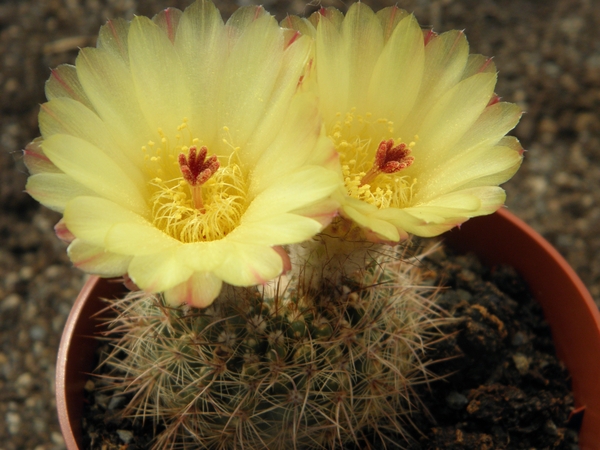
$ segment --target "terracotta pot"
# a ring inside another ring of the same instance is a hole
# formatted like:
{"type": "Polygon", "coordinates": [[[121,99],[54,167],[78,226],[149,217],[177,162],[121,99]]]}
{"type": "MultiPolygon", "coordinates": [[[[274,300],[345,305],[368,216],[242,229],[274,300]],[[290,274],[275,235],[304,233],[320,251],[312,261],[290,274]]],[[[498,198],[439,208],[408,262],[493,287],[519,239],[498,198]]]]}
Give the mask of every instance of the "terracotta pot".
{"type": "MultiPolygon", "coordinates": [[[[461,251],[475,251],[486,264],[506,263],[515,267],[527,281],[533,293],[542,306],[545,316],[551,327],[557,352],[559,356],[569,369],[577,410],[584,411],[579,435],[580,449],[585,450],[599,449],[600,438],[600,314],[585,286],[559,253],[535,231],[505,209],[493,215],[470,220],[459,229],[446,233],[446,240],[454,248],[461,251]]],[[[82,437],[81,423],[84,385],[93,369],[94,359],[97,342],[93,336],[98,330],[99,319],[91,317],[103,308],[103,303],[98,299],[117,296],[125,289],[119,284],[91,276],[80,293],[70,314],[62,336],[57,362],[56,389],[58,414],[67,449],[77,450],[82,437]]]]}

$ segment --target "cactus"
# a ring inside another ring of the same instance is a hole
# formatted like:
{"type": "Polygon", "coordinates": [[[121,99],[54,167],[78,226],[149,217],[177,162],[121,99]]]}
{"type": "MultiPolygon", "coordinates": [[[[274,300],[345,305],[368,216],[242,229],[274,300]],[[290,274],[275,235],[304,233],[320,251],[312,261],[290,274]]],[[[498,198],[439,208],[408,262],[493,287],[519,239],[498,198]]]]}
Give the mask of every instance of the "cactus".
{"type": "Polygon", "coordinates": [[[344,278],[342,286],[322,281],[319,290],[299,276],[281,277],[279,288],[227,288],[209,308],[168,307],[159,295],[134,292],[111,306],[118,312],[109,334],[120,336],[104,363],[112,368],[112,389],[132,394],[133,398],[121,414],[140,419],[153,418],[165,428],[155,439],[155,448],[326,448],[353,442],[360,446],[367,434],[390,446],[390,435],[405,434],[406,419],[418,401],[412,394],[412,386],[425,381],[431,376],[421,359],[427,342],[439,335],[437,325],[441,319],[430,299],[436,290],[426,283],[416,258],[403,258],[405,248],[398,246],[379,254],[363,271],[344,278]]]}

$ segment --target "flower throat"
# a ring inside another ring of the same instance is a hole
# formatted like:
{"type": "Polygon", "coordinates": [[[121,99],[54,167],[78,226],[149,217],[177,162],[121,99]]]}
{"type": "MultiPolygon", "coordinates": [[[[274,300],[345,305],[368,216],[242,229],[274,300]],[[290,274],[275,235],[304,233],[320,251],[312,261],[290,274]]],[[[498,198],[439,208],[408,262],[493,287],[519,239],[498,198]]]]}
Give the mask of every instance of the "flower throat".
{"type": "Polygon", "coordinates": [[[187,118],[178,128],[174,144],[171,144],[162,129],[157,130],[161,138],[160,146],[151,141],[141,149],[144,153],[145,167],[152,193],[151,200],[153,224],[172,237],[186,243],[218,240],[223,238],[239,225],[240,219],[247,207],[247,188],[246,177],[237,161],[236,150],[223,165],[217,155],[208,156],[209,150],[207,146],[200,145],[199,139],[195,138],[189,128],[187,118]]]}

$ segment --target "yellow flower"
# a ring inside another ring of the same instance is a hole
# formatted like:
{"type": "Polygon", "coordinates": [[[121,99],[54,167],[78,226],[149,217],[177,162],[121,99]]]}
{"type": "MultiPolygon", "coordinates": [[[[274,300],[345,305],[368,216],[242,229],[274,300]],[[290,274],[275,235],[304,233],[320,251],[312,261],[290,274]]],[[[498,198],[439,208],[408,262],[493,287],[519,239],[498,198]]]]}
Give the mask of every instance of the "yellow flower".
{"type": "Polygon", "coordinates": [[[318,92],[320,107],[328,133],[340,155],[345,188],[342,193],[342,215],[352,219],[376,239],[398,241],[410,233],[421,236],[435,236],[475,216],[492,213],[504,204],[505,193],[498,185],[508,180],[518,168],[522,159],[522,148],[515,138],[504,135],[518,123],[521,113],[517,105],[498,101],[494,93],[496,68],[489,58],[469,53],[468,43],[462,32],[452,31],[440,35],[422,30],[413,16],[395,7],[387,8],[375,14],[366,4],[354,3],[345,17],[336,9],[322,9],[307,19],[288,17],[281,25],[314,37],[314,53],[303,82],[306,89],[318,92]]]}
{"type": "Polygon", "coordinates": [[[82,49],[74,66],[62,66],[53,72],[45,88],[49,101],[42,106],[39,119],[42,138],[26,148],[26,161],[32,173],[26,190],[41,203],[64,214],[60,235],[75,236],[67,251],[74,264],[88,272],[111,277],[127,274],[143,290],[164,293],[171,304],[186,302],[201,307],[210,304],[219,293],[223,281],[240,287],[262,283],[281,274],[286,256],[278,246],[304,241],[323,229],[339,206],[329,196],[339,185],[338,175],[327,166],[337,163],[334,148],[323,133],[314,95],[295,93],[310,52],[310,39],[282,28],[261,7],[240,8],[225,25],[212,2],[199,0],[183,12],[170,8],[152,19],[137,17],[130,23],[116,19],[101,28],[97,48],[82,49]]]}

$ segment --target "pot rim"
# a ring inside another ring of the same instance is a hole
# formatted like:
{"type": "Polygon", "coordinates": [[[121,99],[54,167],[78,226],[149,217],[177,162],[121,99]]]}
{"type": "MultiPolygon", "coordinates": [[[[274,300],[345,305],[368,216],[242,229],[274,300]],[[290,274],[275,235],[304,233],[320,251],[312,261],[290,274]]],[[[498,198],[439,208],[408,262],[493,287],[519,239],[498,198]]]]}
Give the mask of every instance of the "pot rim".
{"type": "Polygon", "coordinates": [[[94,368],[96,357],[96,350],[98,346],[97,335],[102,329],[102,321],[97,315],[106,307],[106,303],[101,299],[115,298],[127,291],[119,280],[106,280],[96,276],[89,276],[76,299],[65,324],[59,347],[57,359],[55,387],[56,393],[56,403],[59,421],[66,448],[70,450],[78,450],[82,434],[82,424],[83,408],[82,393],[89,375],[94,368]],[[90,327],[95,327],[95,332],[90,334],[90,327]]]}
{"type": "MultiPolygon", "coordinates": [[[[514,266],[527,281],[533,294],[542,306],[545,316],[551,327],[558,356],[566,365],[572,377],[572,387],[577,407],[585,409],[579,436],[581,450],[594,449],[600,440],[600,367],[598,363],[600,352],[600,314],[587,288],[566,261],[551,244],[524,222],[505,209],[500,209],[494,214],[470,220],[457,229],[444,234],[446,242],[459,251],[475,251],[484,262],[490,265],[505,263],[514,266]],[[551,296],[581,299],[566,306],[565,302],[546,300],[551,296]],[[528,242],[534,245],[526,252],[521,251],[528,242]]],[[[100,320],[94,316],[106,306],[100,298],[114,298],[126,291],[122,284],[113,280],[103,282],[99,277],[91,276],[86,282],[76,300],[66,322],[59,348],[56,372],[56,400],[59,420],[67,450],[77,450],[82,436],[81,420],[83,409],[81,394],[94,364],[97,341],[90,333],[90,321],[98,328],[100,320]]]]}

